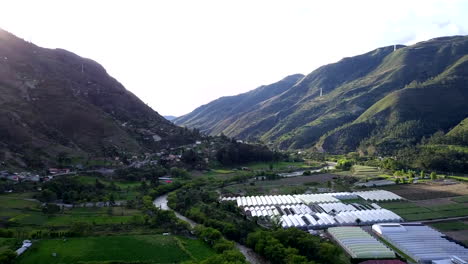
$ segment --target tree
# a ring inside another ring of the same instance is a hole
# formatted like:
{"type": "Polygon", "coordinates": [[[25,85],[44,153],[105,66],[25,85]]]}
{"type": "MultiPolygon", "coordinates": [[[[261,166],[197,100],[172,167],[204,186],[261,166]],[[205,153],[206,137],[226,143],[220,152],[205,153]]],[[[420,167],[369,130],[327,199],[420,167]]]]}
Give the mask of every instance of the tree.
{"type": "Polygon", "coordinates": [[[75,222],[71,225],[70,229],[70,233],[76,236],[86,235],[87,234],[92,230],[92,226],[88,223],[84,222],[75,222]]]}
{"type": "Polygon", "coordinates": [[[54,204],[49,204],[51,203],[47,204],[42,208],[42,212],[46,214],[54,214],[60,212],[60,208],[61,209],[58,205],[54,204]]]}
{"type": "Polygon", "coordinates": [[[422,179],[425,177],[425,173],[423,169],[420,173],[421,180],[422,179]]]}
{"type": "Polygon", "coordinates": [[[14,259],[15,259],[17,255],[16,252],[13,251],[9,249],[8,249],[4,251],[0,254],[0,264],[10,264],[14,263],[14,259]]]}
{"type": "Polygon", "coordinates": [[[431,172],[430,176],[431,180],[437,180],[437,178],[438,178],[436,173],[435,172],[431,172]]]}
{"type": "Polygon", "coordinates": [[[56,193],[48,189],[43,189],[41,193],[39,199],[40,200],[44,202],[52,202],[58,199],[56,193]]]}

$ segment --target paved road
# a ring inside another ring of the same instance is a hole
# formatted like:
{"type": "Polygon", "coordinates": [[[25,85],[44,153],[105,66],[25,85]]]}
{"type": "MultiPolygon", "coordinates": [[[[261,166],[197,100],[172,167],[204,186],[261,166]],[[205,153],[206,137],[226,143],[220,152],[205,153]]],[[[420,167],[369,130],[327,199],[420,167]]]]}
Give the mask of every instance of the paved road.
{"type": "MultiPolygon", "coordinates": [[[[249,248],[236,242],[236,247],[245,257],[248,262],[254,264],[269,264],[269,262],[249,248]]],[[[167,199],[168,195],[166,194],[156,198],[153,202],[154,206],[155,206],[163,210],[173,210],[168,206],[167,202],[167,199]]],[[[189,223],[191,227],[195,227],[197,224],[196,222],[190,219],[189,219],[175,211],[174,210],[175,215],[180,219],[189,223]]]]}

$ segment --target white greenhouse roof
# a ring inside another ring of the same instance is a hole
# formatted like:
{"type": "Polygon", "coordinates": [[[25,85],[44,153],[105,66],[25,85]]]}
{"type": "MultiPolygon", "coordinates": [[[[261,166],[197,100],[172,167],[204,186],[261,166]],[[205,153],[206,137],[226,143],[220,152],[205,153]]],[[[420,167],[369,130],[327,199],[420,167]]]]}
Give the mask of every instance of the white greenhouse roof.
{"type": "Polygon", "coordinates": [[[376,224],[372,226],[373,231],[380,235],[391,244],[418,262],[428,262],[434,260],[450,259],[451,257],[456,256],[464,261],[468,261],[468,249],[464,247],[446,239],[443,234],[427,226],[420,224],[376,224]]]}
{"type": "Polygon", "coordinates": [[[337,241],[339,245],[345,249],[350,255],[352,258],[361,259],[369,259],[392,258],[396,257],[394,252],[379,241],[363,230],[359,227],[332,227],[327,230],[330,235],[337,241]]]}

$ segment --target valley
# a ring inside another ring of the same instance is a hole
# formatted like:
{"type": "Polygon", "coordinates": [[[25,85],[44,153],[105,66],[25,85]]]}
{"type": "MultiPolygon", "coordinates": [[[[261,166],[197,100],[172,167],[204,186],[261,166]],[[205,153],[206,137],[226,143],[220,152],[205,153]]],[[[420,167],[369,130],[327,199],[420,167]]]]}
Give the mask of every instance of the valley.
{"type": "Polygon", "coordinates": [[[98,63],[65,50],[42,48],[0,29],[0,264],[47,263],[112,264],[241,264],[245,263],[306,264],[403,263],[436,263],[428,261],[451,261],[455,257],[468,262],[468,178],[467,123],[468,109],[467,76],[468,36],[457,36],[435,38],[408,46],[398,45],[383,47],[321,67],[306,75],[293,74],[279,81],[236,96],[222,97],[182,116],[161,116],[116,80],[98,63]],[[426,241],[437,241],[438,248],[426,241]]]}

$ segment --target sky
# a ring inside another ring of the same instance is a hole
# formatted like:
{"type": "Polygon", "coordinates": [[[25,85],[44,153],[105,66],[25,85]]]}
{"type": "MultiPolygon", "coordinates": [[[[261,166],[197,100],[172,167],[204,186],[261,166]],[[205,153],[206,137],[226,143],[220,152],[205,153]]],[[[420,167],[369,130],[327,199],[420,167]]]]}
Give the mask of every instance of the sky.
{"type": "Polygon", "coordinates": [[[269,84],[295,73],[308,74],[318,67],[348,57],[364,53],[379,47],[397,44],[409,45],[421,41],[440,36],[468,34],[468,0],[412,0],[398,1],[356,0],[352,1],[270,0],[126,0],[1,0],[0,27],[24,39],[43,47],[67,49],[81,56],[93,59],[103,65],[109,73],[143,101],[161,114],[180,116],[219,97],[238,94],[251,90],[261,85],[269,84]]]}

